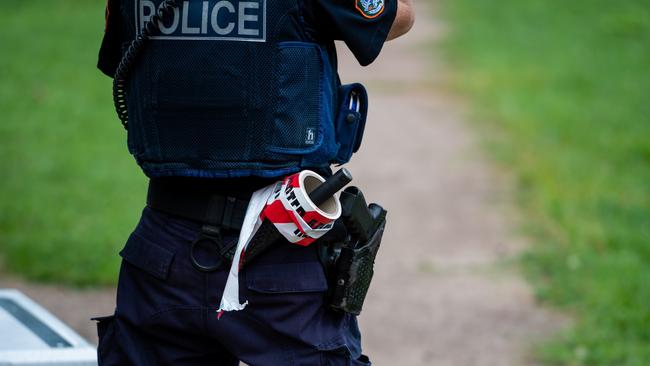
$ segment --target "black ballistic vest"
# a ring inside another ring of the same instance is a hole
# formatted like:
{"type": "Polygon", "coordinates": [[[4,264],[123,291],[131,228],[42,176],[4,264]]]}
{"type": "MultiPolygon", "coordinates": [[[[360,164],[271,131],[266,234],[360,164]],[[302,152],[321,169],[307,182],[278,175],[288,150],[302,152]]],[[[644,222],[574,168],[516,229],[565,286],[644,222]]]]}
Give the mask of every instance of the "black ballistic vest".
{"type": "MultiPolygon", "coordinates": [[[[296,0],[179,0],[174,16],[166,18],[139,56],[128,78],[128,107],[129,117],[128,148],[149,177],[169,176],[232,177],[252,175],[270,177],[285,175],[302,169],[326,167],[339,160],[341,143],[337,141],[335,123],[338,94],[338,81],[333,44],[315,44],[306,33],[296,0]]],[[[122,10],[130,35],[134,38],[163,0],[123,0],[122,10]]],[[[357,121],[363,119],[354,110],[357,121]]]]}

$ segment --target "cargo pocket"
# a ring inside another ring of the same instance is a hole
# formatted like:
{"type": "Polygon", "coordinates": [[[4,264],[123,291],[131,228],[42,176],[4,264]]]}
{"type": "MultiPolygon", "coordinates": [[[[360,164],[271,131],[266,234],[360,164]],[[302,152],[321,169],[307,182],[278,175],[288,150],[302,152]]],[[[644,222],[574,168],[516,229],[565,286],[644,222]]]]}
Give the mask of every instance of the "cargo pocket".
{"type": "Polygon", "coordinates": [[[333,131],[333,75],[326,51],[319,44],[300,42],[282,42],[278,48],[278,92],[274,110],[272,136],[267,150],[273,153],[295,155],[304,155],[314,153],[322,155],[321,160],[328,161],[336,152],[336,144],[333,131]]]}
{"type": "Polygon", "coordinates": [[[137,234],[132,233],[125,246],[119,254],[125,261],[156,278],[163,281],[167,278],[172,261],[174,257],[174,253],[137,234]]]}
{"type": "Polygon", "coordinates": [[[175,283],[181,276],[171,279],[170,276],[172,263],[175,253],[140,235],[133,233],[120,253],[123,260],[120,271],[117,294],[117,308],[122,317],[142,325],[148,320],[149,316],[159,311],[173,307],[178,305],[179,297],[177,293],[183,284],[175,283]]]}
{"type": "Polygon", "coordinates": [[[328,339],[338,335],[338,328],[335,324],[328,322],[322,322],[326,309],[324,302],[327,284],[322,265],[318,262],[263,264],[252,265],[245,269],[247,292],[247,299],[249,303],[247,311],[267,324],[279,333],[292,337],[297,337],[310,344],[317,344],[322,342],[324,337],[328,339]],[[301,334],[296,334],[297,329],[301,330],[301,334]]]}

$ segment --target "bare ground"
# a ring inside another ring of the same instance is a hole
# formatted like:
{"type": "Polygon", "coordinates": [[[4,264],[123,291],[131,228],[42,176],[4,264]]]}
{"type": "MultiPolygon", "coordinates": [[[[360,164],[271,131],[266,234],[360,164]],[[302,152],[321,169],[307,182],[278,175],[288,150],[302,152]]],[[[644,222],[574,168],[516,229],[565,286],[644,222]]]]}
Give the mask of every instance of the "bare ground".
{"type": "Polygon", "coordinates": [[[459,102],[447,94],[444,87],[445,72],[436,54],[435,44],[444,33],[444,26],[431,17],[434,5],[418,1],[416,26],[404,38],[387,43],[378,61],[365,69],[357,66],[349,54],[341,57],[343,82],[362,80],[370,92],[370,112],[362,149],[351,164],[351,170],[368,199],[380,201],[389,211],[389,223],[377,263],[377,273],[361,320],[365,348],[377,365],[535,365],[530,353],[532,344],[562,326],[566,319],[538,306],[528,285],[514,269],[511,263],[527,243],[514,234],[516,223],[508,180],[496,171],[482,154],[477,138],[464,118],[459,102]]]}
{"type": "MultiPolygon", "coordinates": [[[[362,188],[368,200],[381,202],[389,211],[389,224],[377,262],[377,271],[361,320],[365,350],[377,365],[531,365],[530,348],[533,343],[561,327],[566,321],[560,316],[537,306],[528,285],[509,264],[526,244],[512,232],[516,225],[507,180],[496,173],[478,147],[477,139],[465,121],[459,103],[446,93],[443,86],[444,70],[436,60],[435,42],[443,32],[444,28],[429,16],[434,13],[429,4],[417,3],[418,18],[414,29],[402,39],[388,43],[377,62],[366,68],[358,67],[347,51],[341,49],[341,77],[344,82],[362,81],[369,88],[371,109],[363,145],[350,167],[355,176],[355,184],[362,188]]],[[[76,290],[63,287],[34,284],[2,274],[0,286],[18,288],[43,305],[91,341],[96,342],[94,324],[88,320],[92,316],[112,313],[114,305],[114,289],[76,290]]]]}

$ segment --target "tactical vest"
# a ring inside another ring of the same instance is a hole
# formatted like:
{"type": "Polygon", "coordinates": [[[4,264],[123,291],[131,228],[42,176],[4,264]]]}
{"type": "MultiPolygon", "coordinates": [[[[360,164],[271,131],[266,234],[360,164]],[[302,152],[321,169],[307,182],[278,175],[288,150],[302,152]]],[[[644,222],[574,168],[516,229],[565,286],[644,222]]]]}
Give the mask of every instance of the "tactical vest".
{"type": "MultiPolygon", "coordinates": [[[[179,1],[173,16],[167,17],[137,59],[128,79],[128,148],[148,176],[236,177],[253,175],[267,177],[281,176],[307,168],[320,168],[349,160],[352,151],[358,149],[365,119],[366,91],[358,84],[340,87],[336,69],[336,56],[333,43],[319,44],[310,39],[303,23],[297,0],[229,0],[179,1]],[[348,102],[352,94],[363,99],[361,109],[348,102]]],[[[140,31],[162,0],[123,0],[122,13],[132,38],[140,31]]]]}

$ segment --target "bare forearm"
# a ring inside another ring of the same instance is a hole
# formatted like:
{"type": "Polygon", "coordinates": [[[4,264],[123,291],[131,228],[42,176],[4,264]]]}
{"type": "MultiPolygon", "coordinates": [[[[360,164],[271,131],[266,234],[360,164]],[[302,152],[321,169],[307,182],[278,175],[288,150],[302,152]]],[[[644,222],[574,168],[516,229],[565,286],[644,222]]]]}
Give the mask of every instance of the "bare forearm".
{"type": "Polygon", "coordinates": [[[403,35],[409,31],[413,25],[415,17],[412,5],[412,0],[398,0],[398,4],[397,13],[394,21],[389,33],[387,40],[391,40],[403,35]]]}

